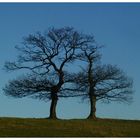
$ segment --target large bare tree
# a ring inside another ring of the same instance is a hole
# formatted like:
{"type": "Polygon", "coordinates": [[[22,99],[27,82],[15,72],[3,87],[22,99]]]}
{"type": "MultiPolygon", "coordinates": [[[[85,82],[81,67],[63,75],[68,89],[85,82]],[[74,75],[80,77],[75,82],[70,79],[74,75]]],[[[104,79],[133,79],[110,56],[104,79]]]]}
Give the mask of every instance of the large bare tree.
{"type": "Polygon", "coordinates": [[[133,82],[131,78],[130,78],[120,69],[116,66],[110,65],[102,65],[96,62],[99,58],[100,55],[99,54],[97,50],[99,48],[98,46],[91,49],[91,46],[88,50],[87,47],[83,49],[82,48],[83,53],[82,57],[78,57],[81,59],[79,60],[85,61],[87,65],[85,67],[87,68],[83,68],[83,70],[74,76],[73,81],[78,90],[79,87],[84,90],[84,92],[86,95],[83,94],[83,99],[89,99],[90,105],[90,113],[88,117],[89,118],[96,119],[96,102],[100,100],[104,102],[108,103],[112,101],[126,102],[129,103],[132,101],[132,95],[133,91],[132,90],[132,86],[133,82]]]}
{"type": "Polygon", "coordinates": [[[93,36],[90,36],[80,33],[69,27],[67,27],[58,29],[52,28],[43,34],[41,33],[32,34],[25,38],[22,45],[15,47],[19,51],[19,55],[15,62],[6,62],[5,65],[6,70],[13,71],[26,69],[31,72],[27,75],[11,81],[5,86],[4,91],[6,95],[19,98],[27,96],[37,98],[44,100],[48,99],[51,100],[50,113],[50,118],[56,118],[56,108],[57,102],[59,97],[68,97],[68,94],[64,93],[69,90],[67,90],[70,75],[66,71],[66,67],[68,67],[68,64],[73,62],[76,58],[80,51],[79,48],[86,46],[88,46],[94,42],[93,36]]]}

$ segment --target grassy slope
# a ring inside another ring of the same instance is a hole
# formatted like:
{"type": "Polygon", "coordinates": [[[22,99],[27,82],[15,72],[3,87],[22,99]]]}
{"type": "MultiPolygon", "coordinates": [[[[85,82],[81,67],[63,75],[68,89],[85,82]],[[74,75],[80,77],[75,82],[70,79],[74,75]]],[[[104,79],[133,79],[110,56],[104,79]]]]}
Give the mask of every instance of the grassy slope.
{"type": "Polygon", "coordinates": [[[99,119],[95,121],[91,120],[58,120],[38,119],[29,119],[9,118],[0,118],[0,137],[140,137],[140,121],[134,121],[106,119],[99,119]]]}

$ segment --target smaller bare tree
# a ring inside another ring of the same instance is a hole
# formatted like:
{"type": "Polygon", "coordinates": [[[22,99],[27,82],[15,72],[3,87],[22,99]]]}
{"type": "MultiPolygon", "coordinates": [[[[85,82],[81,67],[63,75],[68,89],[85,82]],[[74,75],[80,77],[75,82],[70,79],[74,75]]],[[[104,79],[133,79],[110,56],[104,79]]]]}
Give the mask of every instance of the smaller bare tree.
{"type": "Polygon", "coordinates": [[[89,99],[90,103],[90,113],[88,117],[89,118],[97,119],[96,118],[96,102],[99,100],[101,100],[108,103],[111,101],[129,102],[129,104],[132,100],[132,93],[133,93],[132,89],[132,85],[133,83],[131,78],[127,77],[127,75],[121,70],[116,66],[110,65],[100,65],[96,63],[100,58],[101,55],[98,52],[99,47],[96,44],[91,47],[92,46],[88,46],[81,48],[83,52],[82,55],[79,55],[79,59],[86,62],[87,63],[86,70],[85,68],[81,68],[84,69],[76,75],[73,80],[73,81],[77,87],[77,89],[80,88],[84,90],[84,92],[83,94],[84,96],[83,99],[89,99]],[[85,96],[84,93],[86,94],[85,96]]]}

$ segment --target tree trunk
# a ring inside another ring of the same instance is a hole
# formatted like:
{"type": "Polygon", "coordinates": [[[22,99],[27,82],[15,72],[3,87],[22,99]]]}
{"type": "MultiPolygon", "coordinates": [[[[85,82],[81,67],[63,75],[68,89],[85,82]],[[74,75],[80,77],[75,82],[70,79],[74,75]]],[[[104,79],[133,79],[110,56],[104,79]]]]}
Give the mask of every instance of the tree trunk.
{"type": "Polygon", "coordinates": [[[57,95],[55,93],[52,97],[52,99],[50,109],[50,114],[49,118],[52,119],[57,119],[56,112],[56,107],[58,99],[57,95]]]}
{"type": "Polygon", "coordinates": [[[96,96],[92,96],[91,98],[90,96],[90,115],[89,113],[88,119],[96,119],[96,96]]]}

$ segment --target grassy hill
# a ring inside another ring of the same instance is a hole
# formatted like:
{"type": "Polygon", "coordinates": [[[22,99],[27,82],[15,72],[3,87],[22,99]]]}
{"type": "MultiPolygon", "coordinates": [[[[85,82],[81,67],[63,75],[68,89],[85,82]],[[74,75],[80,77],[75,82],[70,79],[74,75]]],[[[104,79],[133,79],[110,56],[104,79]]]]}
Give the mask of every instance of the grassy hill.
{"type": "Polygon", "coordinates": [[[0,137],[140,137],[140,121],[123,120],[107,119],[89,120],[58,120],[38,119],[30,119],[10,118],[0,118],[0,137]]]}

